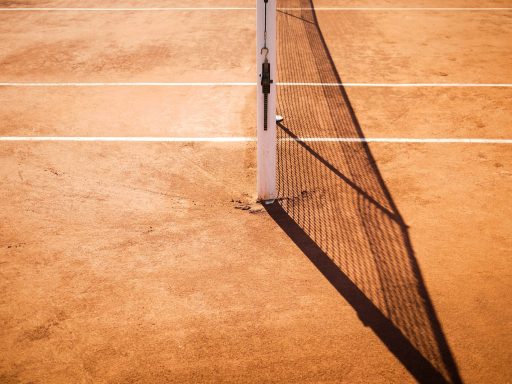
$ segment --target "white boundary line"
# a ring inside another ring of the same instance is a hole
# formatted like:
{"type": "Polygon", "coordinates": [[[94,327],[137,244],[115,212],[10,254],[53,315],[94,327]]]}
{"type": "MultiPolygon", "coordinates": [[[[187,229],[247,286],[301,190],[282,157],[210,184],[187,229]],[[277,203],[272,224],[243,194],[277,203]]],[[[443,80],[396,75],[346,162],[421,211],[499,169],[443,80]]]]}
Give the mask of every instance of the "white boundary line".
{"type": "Polygon", "coordinates": [[[110,137],[98,136],[100,137],[84,136],[0,136],[0,141],[15,141],[68,142],[217,142],[221,143],[244,142],[256,142],[256,137],[130,137],[116,136],[110,137]]]}
{"type": "Polygon", "coordinates": [[[319,87],[337,87],[341,86],[346,87],[511,87],[512,83],[347,83],[310,83],[312,82],[304,83],[298,83],[294,82],[292,83],[282,82],[276,84],[279,86],[296,86],[319,87]]]}
{"type": "Polygon", "coordinates": [[[105,137],[101,136],[97,137],[81,136],[0,136],[0,141],[35,141],[66,142],[217,142],[221,143],[242,142],[253,142],[257,141],[255,137],[130,137],[117,136],[109,137],[105,137]]]}
{"type": "MultiPolygon", "coordinates": [[[[185,142],[237,143],[240,142],[257,142],[257,137],[121,137],[101,137],[73,136],[0,136],[0,142],[19,142],[23,141],[34,142],[135,142],[139,142],[143,143],[148,142],[176,142],[180,143],[185,142]]],[[[496,139],[474,138],[358,138],[316,137],[307,137],[305,138],[297,138],[281,139],[278,141],[285,142],[295,141],[302,142],[331,142],[354,143],[429,143],[495,144],[512,144],[512,139],[496,139]]]]}
{"type": "Polygon", "coordinates": [[[235,86],[255,86],[256,82],[0,82],[0,86],[11,87],[102,87],[106,86],[111,87],[134,86],[132,87],[141,86],[157,86],[161,87],[178,86],[235,86]]]}
{"type": "MultiPolygon", "coordinates": [[[[121,87],[125,86],[132,87],[143,87],[147,86],[154,87],[177,87],[196,86],[203,87],[226,86],[257,86],[256,82],[0,82],[0,87],[121,87]]],[[[512,87],[512,83],[308,83],[292,83],[282,82],[275,85],[280,86],[327,87],[337,87],[341,86],[346,87],[512,87]]]]}
{"type": "Polygon", "coordinates": [[[297,138],[281,139],[280,141],[316,142],[332,142],[359,143],[363,142],[368,143],[456,143],[479,144],[512,144],[512,139],[495,139],[473,138],[339,138],[318,137],[314,138],[297,138]]]}
{"type": "Polygon", "coordinates": [[[320,7],[316,8],[279,8],[279,10],[288,10],[297,11],[304,10],[327,11],[397,11],[511,11],[512,7],[320,7]]]}
{"type": "Polygon", "coordinates": [[[96,7],[92,8],[66,7],[30,7],[8,8],[0,8],[0,12],[19,11],[40,11],[73,12],[134,12],[177,11],[211,11],[224,10],[228,11],[247,10],[255,11],[256,8],[252,7],[136,7],[132,8],[128,7],[118,8],[106,8],[96,7]]]}
{"type": "MultiPolygon", "coordinates": [[[[36,12],[40,11],[57,12],[142,12],[175,11],[233,11],[246,10],[255,11],[256,7],[135,7],[109,8],[95,7],[91,8],[67,7],[2,7],[0,12],[36,12]]],[[[313,9],[316,11],[336,11],[340,12],[349,11],[435,11],[467,12],[482,11],[512,11],[512,7],[319,7],[313,9]]],[[[312,10],[312,8],[285,8],[278,8],[278,10],[289,11],[312,10]]]]}

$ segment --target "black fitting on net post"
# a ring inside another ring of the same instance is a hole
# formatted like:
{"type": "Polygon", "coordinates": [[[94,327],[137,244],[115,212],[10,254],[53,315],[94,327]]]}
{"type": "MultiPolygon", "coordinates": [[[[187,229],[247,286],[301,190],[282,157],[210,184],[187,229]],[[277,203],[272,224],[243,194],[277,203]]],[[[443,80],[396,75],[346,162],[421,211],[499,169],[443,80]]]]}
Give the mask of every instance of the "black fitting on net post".
{"type": "Polygon", "coordinates": [[[262,65],[262,76],[261,80],[262,90],[263,94],[269,94],[270,92],[270,87],[273,82],[273,80],[269,77],[271,77],[270,72],[270,63],[266,60],[262,65]]]}
{"type": "Polygon", "coordinates": [[[262,92],[264,96],[264,128],[265,132],[267,129],[268,121],[267,123],[268,117],[268,94],[270,93],[271,85],[273,82],[270,75],[270,63],[266,59],[262,66],[262,73],[261,80],[262,92]]]}
{"type": "Polygon", "coordinates": [[[266,60],[265,60],[262,65],[262,73],[261,80],[262,92],[264,95],[268,95],[270,93],[271,85],[274,81],[271,79],[270,68],[270,63],[266,60]]]}

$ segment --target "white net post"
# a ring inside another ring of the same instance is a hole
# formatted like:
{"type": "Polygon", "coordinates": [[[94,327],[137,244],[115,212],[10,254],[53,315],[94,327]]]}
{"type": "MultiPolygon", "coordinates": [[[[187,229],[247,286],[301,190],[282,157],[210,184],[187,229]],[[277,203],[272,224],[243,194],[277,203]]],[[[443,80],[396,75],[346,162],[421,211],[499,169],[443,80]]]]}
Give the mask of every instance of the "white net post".
{"type": "Polygon", "coordinates": [[[276,0],[268,0],[265,11],[265,0],[256,0],[257,14],[257,50],[256,54],[257,60],[257,185],[258,199],[262,201],[270,201],[275,199],[277,194],[276,187],[276,164],[277,150],[276,127],[276,71],[277,67],[276,58],[276,0]],[[265,131],[264,112],[264,98],[263,89],[261,84],[262,74],[262,66],[265,59],[265,52],[262,53],[262,49],[265,45],[265,13],[266,15],[266,46],[268,49],[268,53],[267,57],[270,64],[270,77],[273,81],[270,87],[270,92],[267,96],[267,128],[265,131]]]}

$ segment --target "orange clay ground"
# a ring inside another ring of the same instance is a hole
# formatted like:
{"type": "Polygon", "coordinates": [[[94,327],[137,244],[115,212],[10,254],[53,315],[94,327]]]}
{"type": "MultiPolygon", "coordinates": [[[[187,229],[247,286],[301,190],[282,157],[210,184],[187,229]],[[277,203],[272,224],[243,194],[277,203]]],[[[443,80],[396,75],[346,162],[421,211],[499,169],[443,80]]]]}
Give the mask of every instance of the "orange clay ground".
{"type": "MultiPolygon", "coordinates": [[[[512,144],[463,143],[372,143],[367,146],[324,143],[315,149],[340,165],[326,173],[326,161],[309,160],[311,168],[299,168],[289,182],[323,182],[323,188],[299,191],[299,195],[264,209],[255,202],[256,142],[215,143],[40,142],[0,141],[0,383],[251,383],[394,383],[425,382],[506,383],[511,381],[512,144]],[[304,198],[304,208],[293,211],[294,198],[304,198]]],[[[255,82],[255,10],[228,10],[101,12],[0,11],[0,82],[255,82]]],[[[321,32],[334,64],[321,74],[337,72],[344,82],[383,83],[512,83],[512,11],[317,11],[318,25],[307,33],[311,45],[321,32]]],[[[255,86],[200,87],[34,87],[0,86],[0,136],[46,136],[255,137],[255,86]]],[[[346,95],[330,96],[339,106],[340,120],[349,103],[356,116],[343,127],[359,126],[366,138],[476,138],[511,139],[512,87],[473,87],[345,88],[346,95]]],[[[85,0],[79,7],[254,7],[254,1],[185,1],[85,0]]],[[[512,7],[511,1],[326,1],[315,1],[314,6],[512,7]]],[[[75,1],[0,1],[0,7],[74,7],[75,1]]],[[[280,23],[297,29],[296,41],[300,41],[300,23],[311,24],[310,14],[278,14],[280,23]]],[[[281,6],[304,5],[308,2],[282,1],[281,6]]],[[[295,95],[282,90],[282,101],[295,95]]],[[[298,124],[290,115],[284,124],[298,124]]],[[[286,161],[296,161],[291,151],[286,161]]]]}

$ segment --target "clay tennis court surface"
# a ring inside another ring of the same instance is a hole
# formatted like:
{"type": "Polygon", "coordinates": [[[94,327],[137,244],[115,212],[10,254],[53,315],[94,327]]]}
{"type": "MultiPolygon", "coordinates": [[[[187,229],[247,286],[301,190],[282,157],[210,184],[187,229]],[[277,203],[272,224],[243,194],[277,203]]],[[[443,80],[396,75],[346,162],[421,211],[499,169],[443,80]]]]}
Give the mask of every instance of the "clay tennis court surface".
{"type": "MultiPolygon", "coordinates": [[[[363,11],[316,10],[316,25],[310,10],[278,11],[278,35],[282,38],[281,79],[315,81],[337,74],[346,83],[385,83],[390,86],[346,87],[323,92],[319,88],[279,87],[279,108],[285,111],[284,130],[300,129],[307,123],[296,116],[309,113],[309,123],[328,127],[339,120],[343,136],[385,139],[379,142],[298,144],[279,160],[291,167],[282,182],[294,192],[265,209],[256,202],[256,142],[221,138],[255,138],[256,86],[224,83],[255,83],[255,1],[103,1],[80,1],[81,10],[21,9],[78,7],[75,1],[0,1],[0,179],[0,383],[157,383],[184,382],[389,383],[428,382],[506,383],[511,381],[512,142],[512,87],[503,86],[512,82],[512,10],[376,10],[371,7],[465,7],[512,8],[510,1],[314,1],[314,7],[370,7],[363,11]],[[455,84],[451,86],[392,86],[398,84],[455,84]],[[151,6],[169,9],[147,11],[130,9],[151,6]],[[294,49],[302,59],[291,65],[294,49]],[[123,10],[88,10],[84,8],[127,8],[123,10]],[[103,142],[103,137],[134,139],[103,142]],[[179,142],[165,142],[164,138],[186,138],[179,142]],[[208,7],[178,11],[173,7],[208,7]],[[171,85],[207,82],[217,85],[171,85]],[[194,138],[220,138],[199,143],[194,138]],[[319,46],[320,30],[326,46],[319,46]],[[318,63],[330,56],[332,63],[318,63]]],[[[310,2],[280,2],[277,7],[302,7],[310,2]]]]}

